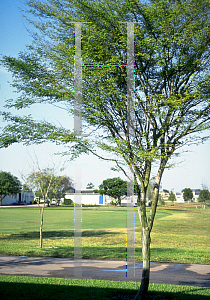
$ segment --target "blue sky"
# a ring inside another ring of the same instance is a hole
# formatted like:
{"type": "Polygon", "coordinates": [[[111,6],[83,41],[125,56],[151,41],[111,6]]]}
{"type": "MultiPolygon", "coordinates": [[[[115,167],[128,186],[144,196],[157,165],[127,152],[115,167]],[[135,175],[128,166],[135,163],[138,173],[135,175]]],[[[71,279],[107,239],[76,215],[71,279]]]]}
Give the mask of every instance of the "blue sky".
{"type": "MultiPolygon", "coordinates": [[[[64,166],[64,170],[61,174],[69,175],[73,180],[78,164],[82,166],[82,187],[85,188],[88,182],[92,181],[96,188],[105,178],[121,176],[124,180],[124,175],[110,170],[112,165],[106,162],[103,162],[92,156],[83,156],[73,162],[68,162],[67,157],[63,157],[53,154],[55,153],[65,151],[65,148],[51,143],[41,145],[27,146],[20,144],[16,144],[4,149],[0,149],[0,170],[8,171],[22,179],[20,174],[26,174],[30,173],[37,159],[41,168],[49,167],[53,163],[57,168],[58,174],[60,167],[64,166]]],[[[210,187],[210,140],[201,145],[185,147],[181,150],[190,152],[181,154],[179,158],[174,159],[175,167],[165,171],[162,182],[162,187],[170,190],[179,191],[185,187],[196,188],[200,188],[204,184],[210,187]]],[[[30,43],[31,39],[29,33],[26,29],[26,25],[21,13],[17,7],[23,7],[20,0],[0,0],[0,54],[6,55],[17,56],[19,52],[25,49],[25,45],[30,43]]],[[[38,119],[43,119],[57,123],[61,122],[64,126],[73,127],[73,117],[69,117],[67,113],[62,110],[45,105],[45,106],[36,105],[31,108],[24,111],[24,115],[30,113],[38,119]]],[[[13,98],[17,96],[7,82],[12,80],[10,74],[0,65],[0,110],[2,110],[6,99],[13,98]]],[[[0,127],[5,124],[0,119],[0,127]]],[[[11,111],[14,113],[20,113],[13,110],[11,111]]]]}

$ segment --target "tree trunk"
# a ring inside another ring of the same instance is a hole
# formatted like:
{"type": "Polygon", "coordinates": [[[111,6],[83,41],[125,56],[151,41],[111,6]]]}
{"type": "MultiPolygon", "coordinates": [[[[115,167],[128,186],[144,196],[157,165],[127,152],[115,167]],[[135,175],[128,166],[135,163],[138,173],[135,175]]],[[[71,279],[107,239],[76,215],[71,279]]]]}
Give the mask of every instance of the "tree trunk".
{"type": "Polygon", "coordinates": [[[40,226],[40,248],[42,248],[42,223],[40,226]]]}
{"type": "Polygon", "coordinates": [[[42,248],[42,234],[43,220],[43,214],[44,210],[42,209],[44,209],[42,206],[41,214],[41,218],[40,231],[40,248],[42,248]]]}
{"type": "Polygon", "coordinates": [[[148,228],[142,228],[142,249],[143,263],[142,278],[140,288],[137,294],[134,299],[137,300],[144,300],[147,292],[148,291],[150,274],[150,240],[151,242],[150,235],[150,230],[149,232],[148,228]]]}
{"type": "Polygon", "coordinates": [[[146,204],[146,194],[147,190],[143,191],[141,194],[141,198],[140,205],[138,208],[138,212],[140,220],[142,231],[142,249],[143,263],[142,278],[140,288],[137,294],[134,299],[135,300],[144,300],[146,297],[147,291],[148,291],[150,275],[150,246],[151,240],[150,235],[153,225],[157,207],[159,192],[159,188],[164,168],[167,162],[166,160],[161,163],[161,164],[160,168],[159,168],[154,187],[152,203],[152,205],[150,210],[150,214],[147,221],[145,202],[146,204]]]}

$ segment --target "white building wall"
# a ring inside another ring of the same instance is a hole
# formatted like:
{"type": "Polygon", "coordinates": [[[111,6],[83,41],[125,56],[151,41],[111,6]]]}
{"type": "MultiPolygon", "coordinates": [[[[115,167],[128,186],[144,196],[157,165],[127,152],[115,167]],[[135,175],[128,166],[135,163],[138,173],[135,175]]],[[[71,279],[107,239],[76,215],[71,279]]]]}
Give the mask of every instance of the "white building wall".
{"type": "Polygon", "coordinates": [[[181,203],[183,203],[184,202],[183,193],[175,193],[176,197],[176,202],[181,203]]]}
{"type": "MultiPolygon", "coordinates": [[[[3,198],[2,203],[2,205],[12,205],[13,203],[17,203],[19,200],[19,193],[12,195],[7,195],[3,198]]],[[[21,192],[21,202],[22,200],[25,204],[29,204],[33,202],[34,196],[32,191],[23,191],[25,192],[21,192]]]]}
{"type": "Polygon", "coordinates": [[[22,201],[27,204],[29,204],[33,202],[34,200],[34,195],[32,191],[24,191],[21,196],[21,201],[22,201]]]}
{"type": "MultiPolygon", "coordinates": [[[[82,196],[81,199],[81,203],[85,205],[99,205],[100,195],[98,194],[81,194],[83,193],[79,194],[82,196]]],[[[75,196],[78,196],[74,194],[66,194],[65,197],[67,199],[71,199],[75,204],[75,196]]],[[[103,200],[103,204],[100,205],[104,205],[104,201],[103,200]]]]}
{"type": "MultiPolygon", "coordinates": [[[[103,204],[100,204],[100,194],[82,194],[82,193],[78,195],[80,195],[82,196],[81,201],[82,204],[87,205],[109,205],[113,200],[115,203],[115,199],[107,195],[103,195],[103,204]]],[[[70,193],[65,195],[65,199],[71,199],[75,204],[75,193],[70,193]]],[[[123,199],[122,197],[121,204],[123,205],[127,205],[127,201],[130,202],[131,200],[126,197],[124,197],[123,199]]],[[[139,196],[135,195],[133,197],[133,204],[137,205],[137,201],[138,197],[139,196]]]]}
{"type": "Polygon", "coordinates": [[[199,197],[200,189],[194,189],[192,190],[193,194],[193,199],[196,203],[197,202],[199,197]]]}
{"type": "Polygon", "coordinates": [[[19,193],[12,195],[7,195],[3,198],[2,203],[2,205],[10,205],[15,202],[18,202],[19,198],[19,193]]]}
{"type": "MultiPolygon", "coordinates": [[[[127,205],[127,201],[129,202],[133,201],[134,204],[137,205],[137,201],[138,197],[137,195],[134,195],[132,201],[131,199],[127,199],[126,195],[123,199],[122,197],[121,204],[122,205],[127,205]]],[[[104,196],[105,201],[105,205],[109,205],[111,202],[111,201],[115,202],[115,199],[109,196],[105,195],[104,196]]]]}

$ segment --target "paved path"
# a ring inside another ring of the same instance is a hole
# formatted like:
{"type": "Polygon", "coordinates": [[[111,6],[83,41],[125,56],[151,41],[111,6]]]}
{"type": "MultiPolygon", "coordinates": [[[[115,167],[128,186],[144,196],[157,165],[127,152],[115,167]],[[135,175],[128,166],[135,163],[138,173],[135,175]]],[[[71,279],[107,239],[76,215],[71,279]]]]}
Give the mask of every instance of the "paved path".
{"type": "MultiPolygon", "coordinates": [[[[81,269],[81,261],[74,261],[73,259],[63,258],[51,258],[29,257],[21,257],[0,255],[0,275],[16,275],[37,276],[46,277],[69,278],[79,278],[107,280],[132,281],[141,281],[142,263],[137,261],[135,264],[135,268],[130,267],[126,276],[126,265],[124,261],[93,260],[83,259],[81,269]]],[[[210,265],[184,264],[162,263],[151,263],[150,283],[160,283],[180,285],[190,285],[210,288],[210,265]]]]}

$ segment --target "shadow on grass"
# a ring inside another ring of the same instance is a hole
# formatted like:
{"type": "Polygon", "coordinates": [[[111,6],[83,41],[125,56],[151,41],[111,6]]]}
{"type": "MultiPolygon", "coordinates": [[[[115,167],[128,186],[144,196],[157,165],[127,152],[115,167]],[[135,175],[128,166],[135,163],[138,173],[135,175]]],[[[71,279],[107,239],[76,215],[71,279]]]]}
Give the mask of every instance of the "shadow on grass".
{"type": "MultiPolygon", "coordinates": [[[[40,248],[38,243],[37,246],[22,246],[21,248],[7,249],[1,249],[1,255],[19,256],[38,257],[44,257],[65,258],[74,258],[74,246],[49,247],[48,247],[43,244],[43,248],[40,248]]],[[[121,260],[126,260],[126,247],[116,247],[106,246],[98,246],[90,247],[82,246],[82,259],[98,259],[121,260]]],[[[139,255],[140,255],[140,251],[136,251],[139,255]]]]}
{"type": "MultiPolygon", "coordinates": [[[[46,300],[53,299],[57,300],[70,299],[80,300],[99,299],[114,299],[113,296],[115,297],[119,294],[119,290],[110,288],[94,287],[71,286],[61,285],[42,284],[16,283],[9,283],[0,283],[1,299],[8,300],[8,299],[12,300],[23,299],[39,299],[46,300]]],[[[127,295],[131,295],[131,299],[135,296],[136,292],[130,294],[129,291],[125,291],[120,290],[120,295],[127,295]]]]}
{"type": "MultiPolygon", "coordinates": [[[[165,291],[152,291],[148,293],[148,300],[191,300],[208,300],[209,298],[209,293],[202,292],[207,290],[208,289],[201,287],[196,287],[198,288],[192,287],[191,290],[188,286],[186,291],[169,292],[165,291]],[[202,295],[202,294],[206,294],[207,295],[202,295]]],[[[177,288],[178,289],[179,289],[178,285],[177,288]]]]}
{"type": "MultiPolygon", "coordinates": [[[[36,256],[43,257],[66,258],[74,258],[74,246],[58,247],[52,248],[43,246],[42,250],[38,245],[37,247],[29,247],[21,248],[21,254],[19,250],[11,252],[6,251],[5,253],[2,249],[1,254],[6,255],[13,255],[17,256],[22,255],[30,257],[38,257],[36,256]]],[[[82,249],[82,258],[85,259],[94,259],[125,260],[126,258],[126,247],[110,247],[106,246],[100,247],[87,247],[83,246],[82,249]]]]}
{"type": "MultiPolygon", "coordinates": [[[[40,234],[39,231],[39,230],[35,231],[18,233],[12,233],[5,236],[1,237],[2,240],[7,239],[5,240],[12,239],[16,240],[27,239],[39,239],[40,234]]],[[[46,238],[55,238],[74,237],[74,230],[60,230],[44,231],[43,229],[43,239],[46,238]]],[[[106,236],[115,234],[119,234],[119,232],[114,232],[99,230],[83,230],[82,233],[82,237],[93,237],[106,236]]]]}
{"type": "MultiPolygon", "coordinates": [[[[120,260],[126,260],[126,246],[122,247],[118,246],[119,247],[112,247],[108,245],[107,246],[103,245],[104,246],[82,246],[82,258],[85,259],[99,259],[120,260]]],[[[74,256],[74,247],[68,246],[65,247],[51,248],[50,249],[42,248],[40,253],[39,251],[39,256],[45,257],[66,258],[73,258],[74,256]]],[[[141,249],[136,249],[135,252],[136,252],[136,256],[140,256],[141,254],[141,249]]]]}
{"type": "MultiPolygon", "coordinates": [[[[50,284],[42,283],[30,283],[0,282],[1,298],[5,300],[30,299],[38,299],[47,300],[52,299],[61,300],[66,299],[87,300],[91,299],[114,300],[120,300],[133,299],[137,291],[130,289],[103,287],[103,282],[101,281],[101,287],[88,286],[86,287],[78,285],[67,285],[59,284],[59,279],[57,279],[57,283],[50,284]]],[[[191,290],[187,289],[187,292],[175,292],[153,291],[148,293],[148,300],[163,300],[173,300],[177,299],[182,300],[208,300],[209,296],[205,295],[201,295],[204,289],[205,288],[194,288],[191,290]]]]}

